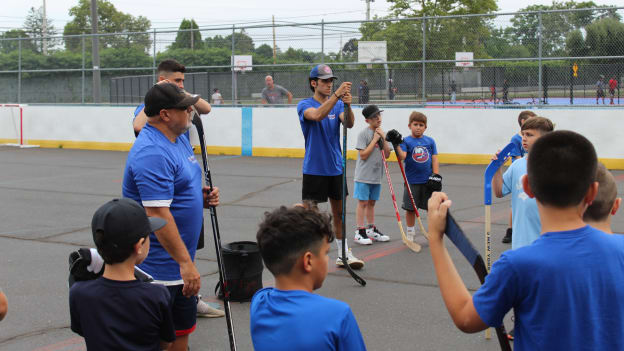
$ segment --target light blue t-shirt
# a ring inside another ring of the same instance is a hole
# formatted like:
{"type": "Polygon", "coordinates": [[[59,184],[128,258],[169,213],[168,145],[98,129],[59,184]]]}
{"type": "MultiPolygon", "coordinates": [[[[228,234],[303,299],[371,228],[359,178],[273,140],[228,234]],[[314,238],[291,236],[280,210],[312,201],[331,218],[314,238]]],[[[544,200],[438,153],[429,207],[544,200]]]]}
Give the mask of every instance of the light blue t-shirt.
{"type": "Polygon", "coordinates": [[[400,145],[401,149],[407,153],[405,161],[405,171],[409,184],[422,184],[426,183],[433,172],[432,169],[432,156],[437,154],[437,150],[435,142],[433,138],[423,135],[422,137],[418,138],[411,136],[404,138],[404,142],[400,145]]]}
{"type": "MultiPolygon", "coordinates": [[[[128,155],[124,175],[122,188],[123,196],[133,199],[146,207],[169,207],[181,237],[189,252],[191,259],[194,259],[203,219],[202,171],[196,159],[187,137],[181,134],[174,144],[157,129],[147,123],[137,138],[128,155]]],[[[157,280],[166,281],[176,281],[181,279],[178,265],[164,248],[153,233],[150,236],[150,250],[148,256],[139,267],[157,280]]]]}
{"type": "Polygon", "coordinates": [[[341,122],[339,117],[344,111],[344,105],[342,101],[338,101],[326,117],[320,121],[312,121],[304,118],[304,111],[310,108],[318,108],[322,104],[313,98],[307,98],[298,103],[297,110],[301,127],[305,140],[305,153],[303,165],[303,174],[311,175],[332,176],[341,175],[343,171],[342,162],[342,153],[340,145],[340,128],[341,122]]]}
{"type": "Polygon", "coordinates": [[[250,328],[253,345],[256,351],[323,351],[327,350],[354,351],[367,350],[356,320],[348,304],[343,302],[301,290],[281,290],[270,287],[259,290],[253,297],[250,306],[250,328]]]}
{"type": "Polygon", "coordinates": [[[484,283],[473,296],[474,306],[482,321],[493,327],[500,326],[505,315],[513,307],[515,318],[515,330],[514,350],[624,350],[624,269],[624,236],[607,234],[587,226],[575,230],[545,233],[528,246],[504,252],[494,264],[484,283]]]}
{"type": "Polygon", "coordinates": [[[510,155],[512,158],[512,162],[516,161],[515,160],[514,157],[522,157],[524,156],[526,152],[523,147],[522,144],[522,138],[523,137],[518,134],[516,134],[511,138],[510,143],[514,144],[515,148],[514,149],[511,153],[510,155]]]}
{"type": "Polygon", "coordinates": [[[538,238],[541,232],[541,223],[535,198],[530,198],[524,191],[522,185],[522,177],[527,174],[527,161],[526,156],[514,162],[513,162],[503,175],[503,181],[502,192],[504,196],[512,194],[511,202],[512,210],[512,228],[513,232],[512,241],[512,249],[514,249],[528,245],[538,238]]]}

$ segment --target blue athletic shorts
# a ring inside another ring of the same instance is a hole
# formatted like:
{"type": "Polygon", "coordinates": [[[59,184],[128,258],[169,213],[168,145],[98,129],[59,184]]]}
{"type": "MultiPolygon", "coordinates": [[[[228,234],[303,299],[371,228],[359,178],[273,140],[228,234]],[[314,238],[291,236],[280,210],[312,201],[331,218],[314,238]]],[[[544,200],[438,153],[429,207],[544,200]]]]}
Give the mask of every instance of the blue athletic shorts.
{"type": "Polygon", "coordinates": [[[381,184],[371,184],[359,182],[356,181],[354,188],[354,198],[360,200],[375,200],[375,201],[379,200],[380,194],[381,184]]]}
{"type": "Polygon", "coordinates": [[[183,336],[191,334],[196,329],[197,300],[198,296],[195,296],[188,298],[183,295],[182,292],[183,285],[173,285],[171,286],[166,286],[170,294],[170,303],[176,336],[183,336]]]}

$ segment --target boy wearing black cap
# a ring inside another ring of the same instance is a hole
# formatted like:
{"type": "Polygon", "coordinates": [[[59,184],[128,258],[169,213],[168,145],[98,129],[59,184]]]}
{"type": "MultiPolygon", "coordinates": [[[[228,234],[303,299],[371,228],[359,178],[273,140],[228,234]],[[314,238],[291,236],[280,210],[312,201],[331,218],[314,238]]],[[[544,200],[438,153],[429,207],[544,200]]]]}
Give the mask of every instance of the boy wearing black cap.
{"type": "Polygon", "coordinates": [[[354,241],[359,244],[370,245],[373,241],[388,241],[389,237],[380,232],[375,225],[374,206],[380,195],[381,181],[383,174],[383,161],[380,157],[380,150],[383,150],[383,157],[388,158],[391,152],[389,144],[385,140],[385,133],[381,127],[382,118],[380,109],[375,105],[369,105],[363,109],[362,113],[365,118],[368,127],[359,133],[356,145],[358,152],[358,157],[355,169],[354,182],[354,198],[358,200],[356,212],[356,228],[354,241]],[[367,226],[363,223],[366,217],[367,226]]]}
{"type": "Polygon", "coordinates": [[[150,245],[149,233],[165,226],[167,222],[160,218],[148,217],[142,207],[132,199],[123,198],[110,201],[99,208],[95,213],[92,220],[92,228],[93,238],[99,254],[103,257],[105,264],[104,275],[96,279],[76,282],[70,290],[69,299],[72,331],[84,337],[88,350],[158,350],[166,348],[167,344],[175,339],[174,327],[169,304],[170,294],[164,286],[137,281],[134,275],[134,265],[142,262],[148,254],[150,245]]]}
{"type": "MultiPolygon", "coordinates": [[[[354,115],[350,106],[352,101],[351,90],[351,82],[344,82],[332,93],[332,87],[336,78],[329,66],[322,64],[314,67],[311,71],[309,77],[309,87],[314,92],[313,96],[299,102],[297,108],[300,123],[305,140],[305,154],[303,164],[302,199],[318,203],[326,202],[329,198],[333,219],[334,228],[339,256],[342,252],[342,180],[343,169],[340,142],[340,126],[342,122],[347,128],[352,128],[354,123],[354,115]]],[[[352,269],[360,269],[364,266],[364,262],[355,257],[346,246],[347,262],[352,269]]],[[[336,261],[337,266],[342,268],[343,262],[340,257],[336,261]]]]}

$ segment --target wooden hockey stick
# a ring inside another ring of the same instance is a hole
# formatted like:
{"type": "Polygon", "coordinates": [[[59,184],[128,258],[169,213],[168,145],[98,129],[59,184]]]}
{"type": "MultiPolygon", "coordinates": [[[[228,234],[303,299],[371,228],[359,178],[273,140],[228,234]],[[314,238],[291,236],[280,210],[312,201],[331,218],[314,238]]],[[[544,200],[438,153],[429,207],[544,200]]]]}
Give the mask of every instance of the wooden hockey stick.
{"type": "MultiPolygon", "coordinates": [[[[492,193],[492,180],[495,174],[504,163],[514,149],[515,148],[514,144],[510,143],[499,152],[497,160],[492,160],[485,170],[484,179],[484,195],[485,217],[484,244],[485,242],[485,265],[488,273],[490,271],[491,265],[491,215],[492,193]]],[[[491,331],[489,327],[486,331],[486,339],[491,339],[491,331]]]]}
{"type": "Polygon", "coordinates": [[[409,186],[408,180],[407,180],[404,168],[402,163],[398,156],[399,154],[397,148],[400,146],[396,145],[393,145],[397,159],[401,172],[404,182],[405,188],[406,188],[412,205],[422,234],[428,239],[428,235],[425,229],[423,224],[417,207],[414,200],[413,195],[409,186]]]}
{"type": "Polygon", "coordinates": [[[380,152],[383,163],[388,184],[394,208],[398,226],[401,234],[403,243],[410,249],[415,252],[420,252],[422,248],[419,244],[412,241],[407,238],[403,229],[399,211],[396,200],[395,193],[393,187],[392,182],[388,168],[387,163],[383,149],[380,148],[380,152]]]}
{"type": "MultiPolygon", "coordinates": [[[[486,266],[482,257],[469,240],[465,234],[456,222],[449,211],[447,215],[445,234],[449,238],[471,265],[476,273],[482,285],[489,270],[486,266]]],[[[511,347],[503,324],[495,329],[500,346],[502,351],[511,351],[511,347]]],[[[488,331],[492,328],[487,328],[486,331],[488,331]]]]}

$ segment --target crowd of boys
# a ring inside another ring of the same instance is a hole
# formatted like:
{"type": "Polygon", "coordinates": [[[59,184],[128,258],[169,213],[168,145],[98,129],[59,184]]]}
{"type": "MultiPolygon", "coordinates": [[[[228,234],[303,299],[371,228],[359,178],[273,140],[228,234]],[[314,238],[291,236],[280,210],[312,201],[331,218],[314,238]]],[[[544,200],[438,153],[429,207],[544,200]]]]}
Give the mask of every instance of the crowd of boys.
{"type": "MultiPolygon", "coordinates": [[[[610,221],[621,205],[614,177],[598,160],[592,143],[581,135],[570,131],[555,131],[551,120],[524,112],[519,116],[521,146],[513,155],[516,159],[504,174],[499,170],[493,179],[493,190],[498,197],[512,194],[511,249],[500,256],[486,280],[473,296],[468,292],[443,243],[446,216],[452,202],[442,190],[435,140],[423,134],[427,128],[427,116],[415,111],[409,117],[410,135],[403,139],[397,131],[384,132],[381,126],[383,110],[372,104],[361,111],[368,126],[359,134],[356,145],[358,152],[353,196],[357,199],[355,242],[362,244],[391,240],[375,226],[374,205],[379,198],[384,159],[389,157],[392,143],[400,161],[404,162],[407,181],[403,200],[409,239],[414,241],[416,208],[428,210],[429,245],[441,295],[456,326],[466,333],[499,326],[510,309],[515,313],[515,347],[520,350],[609,350],[624,349],[624,247],[624,236],[611,235],[610,221]]],[[[219,190],[202,186],[201,172],[187,135],[193,107],[204,113],[211,111],[208,103],[183,90],[183,76],[175,74],[163,78],[147,92],[144,106],[138,107],[133,126],[139,136],[128,156],[123,183],[123,198],[107,202],[94,213],[91,228],[97,252],[93,251],[93,261],[102,263],[91,279],[74,283],[69,292],[71,329],[84,337],[89,350],[188,350],[188,336],[195,328],[200,277],[193,263],[203,220],[202,209],[219,204],[219,190]],[[152,279],[148,282],[137,279],[137,266],[152,279]]],[[[264,262],[275,278],[275,286],[258,290],[250,305],[251,335],[255,350],[366,350],[354,313],[346,303],[314,294],[327,276],[331,242],[342,236],[343,169],[339,138],[341,123],[351,129],[355,119],[351,106],[351,83],[345,82],[333,90],[334,75],[328,65],[317,65],[310,73],[309,86],[314,95],[300,102],[297,109],[305,143],[302,196],[305,206],[283,207],[266,213],[255,236],[264,262]],[[331,216],[319,211],[316,204],[330,200],[331,216]]],[[[364,264],[348,250],[347,264],[360,269],[364,264]]],[[[6,313],[6,298],[0,290],[0,321],[6,313]]],[[[335,240],[341,252],[341,241],[335,240]]]]}

